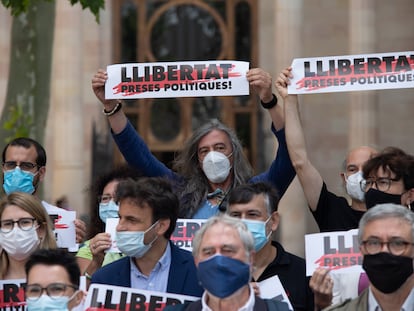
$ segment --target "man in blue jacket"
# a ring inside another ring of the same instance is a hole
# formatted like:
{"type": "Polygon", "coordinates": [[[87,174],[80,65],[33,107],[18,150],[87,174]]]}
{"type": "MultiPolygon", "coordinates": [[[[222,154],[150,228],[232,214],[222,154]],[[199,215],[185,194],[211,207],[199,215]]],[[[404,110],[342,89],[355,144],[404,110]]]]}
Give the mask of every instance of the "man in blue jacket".
{"type": "Polygon", "coordinates": [[[166,177],[172,181],[180,200],[179,218],[207,219],[226,209],[225,199],[228,192],[236,186],[244,183],[262,181],[271,183],[278,189],[280,196],[284,194],[296,174],[290,160],[285,139],[283,109],[277,102],[276,96],[272,94],[272,78],[270,74],[259,68],[254,68],[247,71],[246,78],[253,92],[257,94],[260,99],[262,107],[267,110],[272,120],[271,130],[278,140],[278,147],[276,155],[269,168],[257,176],[253,174],[253,170],[243,152],[242,144],[233,130],[217,120],[211,120],[195,130],[183,147],[177,154],[174,161],[172,170],[159,161],[151,152],[143,139],[135,130],[122,109],[122,103],[117,100],[105,100],[105,84],[108,77],[106,71],[100,70],[92,78],[92,87],[95,94],[102,103],[104,108],[103,112],[108,118],[114,139],[120,151],[128,163],[139,170],[146,176],[159,176],[166,177]]]}
{"type": "MultiPolygon", "coordinates": [[[[194,296],[201,296],[203,289],[199,286],[196,274],[196,268],[191,253],[175,246],[168,240],[175,228],[179,206],[178,198],[173,192],[169,182],[161,178],[145,178],[136,181],[128,180],[119,183],[116,192],[116,200],[119,204],[119,222],[116,229],[116,243],[121,252],[127,256],[100,269],[93,274],[91,283],[97,283],[170,293],[194,296]]],[[[100,245],[91,245],[92,249],[100,245]]]]}

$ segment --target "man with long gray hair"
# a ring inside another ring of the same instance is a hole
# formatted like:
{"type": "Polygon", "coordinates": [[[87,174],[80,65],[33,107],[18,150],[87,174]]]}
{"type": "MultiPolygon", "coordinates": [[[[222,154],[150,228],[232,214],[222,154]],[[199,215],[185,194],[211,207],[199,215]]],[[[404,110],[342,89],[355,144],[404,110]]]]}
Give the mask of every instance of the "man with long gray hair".
{"type": "Polygon", "coordinates": [[[122,110],[122,103],[112,100],[105,100],[105,83],[108,78],[106,71],[100,70],[92,78],[92,87],[95,94],[104,106],[104,113],[108,118],[112,131],[114,139],[127,162],[142,171],[145,176],[161,176],[166,177],[173,181],[180,200],[179,218],[198,218],[205,219],[217,214],[219,210],[225,210],[226,194],[235,186],[249,182],[265,181],[273,184],[282,196],[295,176],[294,170],[291,164],[285,141],[283,108],[277,104],[277,99],[272,93],[272,79],[270,74],[258,68],[248,70],[246,77],[253,91],[259,96],[262,106],[268,110],[273,122],[272,131],[277,138],[279,145],[275,159],[268,170],[257,176],[253,176],[253,170],[244,155],[242,146],[234,131],[217,120],[212,120],[194,131],[192,136],[180,151],[174,163],[173,170],[169,169],[152,154],[143,140],[135,130],[122,110]]]}

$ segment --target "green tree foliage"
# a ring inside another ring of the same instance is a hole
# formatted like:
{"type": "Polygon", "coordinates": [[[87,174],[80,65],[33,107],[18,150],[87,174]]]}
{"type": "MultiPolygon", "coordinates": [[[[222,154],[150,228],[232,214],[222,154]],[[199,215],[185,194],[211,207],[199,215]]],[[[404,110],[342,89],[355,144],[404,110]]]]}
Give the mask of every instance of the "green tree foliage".
{"type": "MultiPolygon", "coordinates": [[[[1,0],[2,4],[11,11],[13,17],[10,53],[10,65],[7,89],[6,100],[0,119],[0,141],[1,145],[18,136],[28,136],[43,143],[49,107],[51,70],[52,62],[53,39],[55,24],[55,0],[1,0]]],[[[104,0],[69,0],[72,5],[80,3],[83,9],[90,9],[99,23],[99,10],[104,8],[104,0]]]]}

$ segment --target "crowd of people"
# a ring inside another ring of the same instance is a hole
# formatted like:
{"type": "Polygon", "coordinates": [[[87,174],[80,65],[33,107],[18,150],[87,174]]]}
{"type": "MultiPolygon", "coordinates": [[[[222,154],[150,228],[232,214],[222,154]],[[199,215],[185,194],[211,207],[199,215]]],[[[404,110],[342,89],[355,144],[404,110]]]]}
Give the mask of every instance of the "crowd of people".
{"type": "Polygon", "coordinates": [[[309,160],[299,113],[299,96],[288,94],[287,89],[292,77],[291,68],[285,68],[275,80],[278,97],[272,92],[272,77],[261,68],[248,70],[247,80],[272,120],[271,130],[279,144],[273,161],[265,172],[255,175],[243,153],[241,143],[233,130],[215,119],[198,128],[179,152],[171,170],[158,160],[129,122],[118,100],[105,100],[106,71],[99,70],[92,79],[92,89],[102,104],[112,130],[113,138],[128,164],[101,175],[91,187],[91,220],[88,227],[79,219],[75,220],[77,242],[81,243],[76,255],[57,247],[53,232],[53,225],[47,213],[49,205],[37,196],[37,190],[46,173],[46,152],[38,142],[29,138],[17,138],[3,149],[3,188],[6,194],[0,202],[0,269],[3,280],[26,279],[25,296],[28,310],[69,310],[81,306],[85,293],[80,287],[80,276],[86,277],[86,290],[92,283],[198,297],[197,301],[167,306],[165,310],[293,310],[297,311],[334,310],[414,310],[414,156],[396,147],[387,147],[380,151],[368,146],[360,146],[347,153],[340,175],[350,199],[332,193],[315,167],[309,160]],[[306,260],[288,252],[273,237],[280,223],[278,204],[296,174],[301,183],[308,206],[321,232],[342,231],[359,228],[358,239],[364,273],[334,273],[326,268],[317,268],[311,277],[306,276],[306,260]],[[178,218],[205,219],[204,223],[194,236],[191,253],[175,245],[171,240],[178,218]],[[277,276],[288,299],[263,299],[260,283],[277,276]],[[109,218],[118,218],[114,237],[104,230],[109,218]],[[108,252],[115,242],[119,253],[108,252]]]}

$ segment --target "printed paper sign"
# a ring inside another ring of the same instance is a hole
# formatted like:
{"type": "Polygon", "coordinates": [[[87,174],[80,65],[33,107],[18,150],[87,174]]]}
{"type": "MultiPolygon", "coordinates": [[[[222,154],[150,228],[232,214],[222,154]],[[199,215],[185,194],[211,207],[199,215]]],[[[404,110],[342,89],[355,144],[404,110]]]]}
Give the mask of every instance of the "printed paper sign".
{"type": "Polygon", "coordinates": [[[278,276],[276,275],[270,278],[269,278],[257,283],[259,287],[260,291],[260,297],[264,299],[271,299],[285,302],[289,305],[289,309],[293,311],[293,308],[283,287],[278,276]]]}
{"type": "Polygon", "coordinates": [[[117,247],[116,242],[116,235],[115,237],[116,231],[116,226],[118,225],[119,219],[120,218],[107,218],[106,222],[105,231],[107,233],[109,233],[112,241],[112,246],[108,249],[105,251],[108,252],[120,253],[120,251],[117,247]]]}
{"type": "Polygon", "coordinates": [[[111,65],[107,66],[108,79],[105,86],[105,99],[159,98],[222,96],[249,95],[249,85],[245,75],[249,69],[249,62],[226,60],[220,61],[169,62],[151,63],[132,63],[111,65]]]}
{"type": "Polygon", "coordinates": [[[288,94],[303,94],[352,91],[406,88],[414,88],[414,51],[401,52],[374,54],[366,54],[342,56],[307,58],[294,59],[292,65],[292,72],[293,78],[288,88],[288,94]]]}
{"type": "Polygon", "coordinates": [[[23,286],[27,283],[25,279],[15,279],[13,280],[0,280],[0,309],[7,311],[24,311],[26,305],[23,286]]]}
{"type": "Polygon", "coordinates": [[[86,299],[84,306],[86,311],[96,311],[100,310],[104,311],[113,310],[130,310],[153,311],[161,311],[165,306],[170,305],[183,303],[198,300],[198,297],[189,296],[136,289],[132,288],[113,286],[102,284],[91,284],[86,299]]]}
{"type": "Polygon", "coordinates": [[[307,276],[311,276],[317,267],[322,267],[329,268],[332,273],[338,272],[349,271],[362,272],[362,256],[359,250],[358,233],[358,229],[354,229],[349,231],[328,232],[305,235],[306,268],[307,276]]]}
{"type": "Polygon", "coordinates": [[[44,206],[52,221],[53,229],[58,247],[63,248],[76,249],[76,230],[75,226],[76,212],[74,211],[68,211],[58,207],[51,205],[44,201],[42,201],[42,205],[44,206]]]}
{"type": "Polygon", "coordinates": [[[176,227],[173,233],[169,239],[177,246],[188,251],[192,251],[192,241],[195,234],[205,222],[205,219],[177,219],[176,227]]]}

